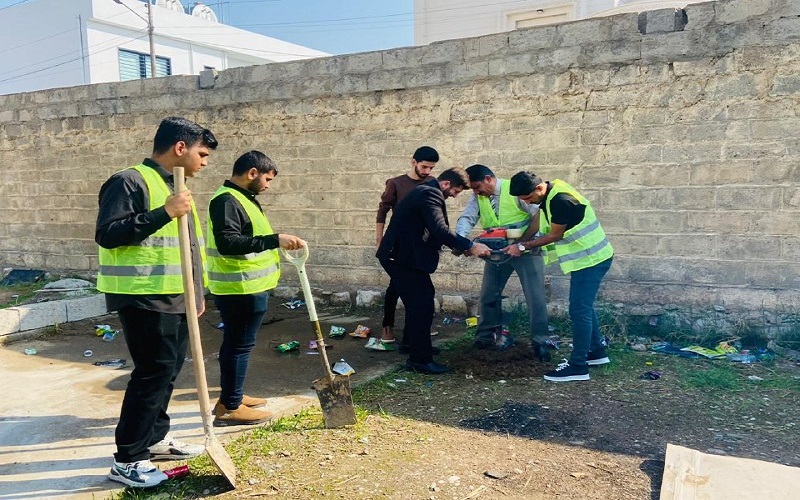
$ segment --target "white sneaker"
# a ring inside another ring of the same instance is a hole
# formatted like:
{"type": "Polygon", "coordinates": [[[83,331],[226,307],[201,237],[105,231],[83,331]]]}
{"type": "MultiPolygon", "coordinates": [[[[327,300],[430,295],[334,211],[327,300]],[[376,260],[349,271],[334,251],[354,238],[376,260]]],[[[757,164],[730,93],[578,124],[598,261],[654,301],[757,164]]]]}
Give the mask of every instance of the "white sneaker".
{"type": "Polygon", "coordinates": [[[144,488],[157,486],[168,479],[166,475],[152,464],[150,460],[144,460],[140,461],[127,463],[114,462],[107,477],[111,480],[119,482],[131,487],[139,487],[144,488]]]}
{"type": "Polygon", "coordinates": [[[164,439],[149,447],[151,460],[183,460],[195,457],[203,453],[206,448],[202,445],[196,445],[183,442],[175,438],[168,432],[164,439]]]}

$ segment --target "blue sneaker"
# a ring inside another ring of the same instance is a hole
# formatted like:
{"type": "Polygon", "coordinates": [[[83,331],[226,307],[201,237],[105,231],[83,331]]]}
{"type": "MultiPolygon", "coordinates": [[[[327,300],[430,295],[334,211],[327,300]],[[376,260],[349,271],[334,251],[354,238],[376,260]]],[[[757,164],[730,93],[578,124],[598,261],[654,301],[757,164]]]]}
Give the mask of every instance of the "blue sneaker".
{"type": "Polygon", "coordinates": [[[111,480],[119,482],[131,487],[137,487],[144,488],[157,486],[168,479],[166,475],[152,464],[149,459],[140,461],[127,463],[114,462],[107,477],[111,480]]]}

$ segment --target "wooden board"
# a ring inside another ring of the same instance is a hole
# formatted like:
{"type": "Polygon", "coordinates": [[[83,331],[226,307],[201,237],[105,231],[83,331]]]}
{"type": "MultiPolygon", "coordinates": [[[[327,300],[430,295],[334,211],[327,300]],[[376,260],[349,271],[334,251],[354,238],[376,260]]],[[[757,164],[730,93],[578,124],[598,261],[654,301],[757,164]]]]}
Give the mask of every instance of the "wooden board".
{"type": "Polygon", "coordinates": [[[666,454],[660,500],[793,500],[800,498],[800,468],[756,460],[708,454],[668,443],[666,454]]]}

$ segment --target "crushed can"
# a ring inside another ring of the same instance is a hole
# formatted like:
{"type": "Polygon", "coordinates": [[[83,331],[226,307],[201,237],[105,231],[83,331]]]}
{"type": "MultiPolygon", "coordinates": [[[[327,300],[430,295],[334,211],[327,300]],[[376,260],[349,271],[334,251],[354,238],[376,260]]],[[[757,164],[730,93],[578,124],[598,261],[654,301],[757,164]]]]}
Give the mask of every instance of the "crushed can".
{"type": "Polygon", "coordinates": [[[300,341],[289,341],[291,342],[281,344],[275,347],[275,349],[282,353],[283,353],[299,349],[300,341]]]}
{"type": "Polygon", "coordinates": [[[166,475],[169,480],[185,477],[190,474],[189,465],[183,465],[174,468],[162,471],[166,475]]]}

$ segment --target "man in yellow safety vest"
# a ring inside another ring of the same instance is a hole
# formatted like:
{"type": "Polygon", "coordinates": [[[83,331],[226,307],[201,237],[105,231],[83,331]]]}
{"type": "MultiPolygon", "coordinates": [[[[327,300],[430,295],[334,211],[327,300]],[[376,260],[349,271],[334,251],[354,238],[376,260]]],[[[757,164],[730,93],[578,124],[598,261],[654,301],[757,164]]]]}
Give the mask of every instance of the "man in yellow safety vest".
{"type": "MultiPolygon", "coordinates": [[[[547,345],[548,333],[548,322],[544,281],[544,262],[539,251],[525,251],[505,261],[495,262],[490,260],[485,262],[480,297],[480,310],[474,344],[475,348],[505,350],[513,344],[513,336],[502,328],[502,293],[512,273],[516,271],[526,300],[530,326],[529,332],[534,356],[543,361],[550,361],[550,353],[547,345]]],[[[467,237],[477,223],[485,230],[500,229],[508,231],[516,229],[520,235],[531,234],[536,231],[526,231],[539,207],[519,200],[509,193],[509,180],[497,178],[488,166],[477,164],[466,169],[474,196],[460,216],[456,225],[456,233],[467,237]]]]}
{"type": "Polygon", "coordinates": [[[522,249],[544,248],[545,254],[545,264],[557,262],[563,273],[570,275],[569,312],[572,324],[573,348],[569,361],[559,364],[557,368],[543,376],[548,381],[563,381],[590,380],[588,367],[609,363],[605,341],[600,334],[599,321],[594,307],[601,281],[611,266],[614,252],[601,226],[589,201],[574,188],[562,180],[545,181],[531,172],[519,172],[511,178],[510,193],[525,202],[539,204],[540,209],[533,224],[538,224],[540,236],[508,247],[505,251],[511,255],[518,255],[522,249]]]}
{"type": "Polygon", "coordinates": [[[118,312],[124,335],[134,366],[125,393],[115,434],[116,452],[108,478],[132,487],[153,487],[166,480],[167,476],[152,464],[151,460],[184,460],[203,453],[205,447],[181,442],[170,435],[170,419],[167,411],[175,381],[185,360],[189,337],[182,277],[177,218],[192,212],[189,218],[191,256],[195,279],[195,295],[199,315],[204,311],[204,259],[202,234],[191,191],[173,194],[173,168],[182,167],[190,178],[207,165],[207,158],[218,143],[211,131],[184,118],[170,117],[161,121],[154,138],[152,155],[140,164],[115,173],[101,186],[95,239],[100,247],[97,289],[105,293],[108,310],[118,312]]]}
{"type": "Polygon", "coordinates": [[[259,408],[268,404],[266,399],[248,396],[242,393],[251,352],[267,308],[270,291],[276,287],[280,276],[278,247],[290,250],[301,248],[306,243],[296,236],[274,232],[255,196],[267,191],[278,172],[276,164],[261,151],[250,151],[240,156],[234,163],[231,177],[214,194],[209,204],[207,242],[209,286],[223,323],[223,339],[219,354],[221,396],[214,409],[214,424],[220,426],[257,424],[270,419],[273,413],[259,408]]]}

